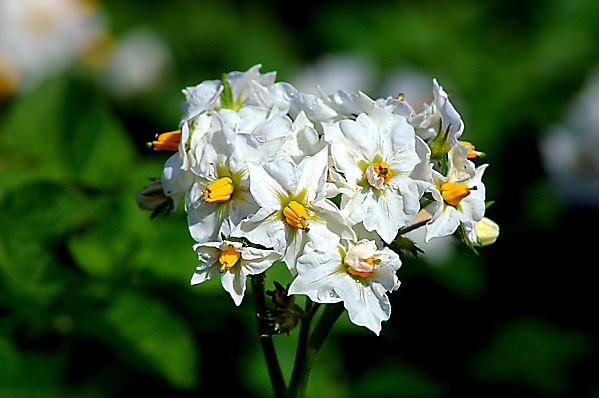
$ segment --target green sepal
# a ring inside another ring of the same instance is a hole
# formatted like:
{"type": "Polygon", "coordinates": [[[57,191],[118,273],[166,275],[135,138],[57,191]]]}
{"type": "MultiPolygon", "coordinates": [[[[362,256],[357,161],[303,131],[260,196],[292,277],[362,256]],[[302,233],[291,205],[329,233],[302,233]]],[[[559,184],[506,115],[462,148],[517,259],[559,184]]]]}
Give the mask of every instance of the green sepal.
{"type": "Polygon", "coordinates": [[[431,192],[426,192],[422,195],[421,200],[420,207],[421,209],[425,209],[428,206],[436,201],[433,196],[431,192]]]}
{"type": "Polygon", "coordinates": [[[172,211],[174,207],[174,204],[173,200],[169,198],[169,200],[161,204],[153,210],[150,219],[153,219],[159,216],[163,218],[168,216],[172,211]]]}
{"type": "Polygon", "coordinates": [[[408,253],[417,258],[419,254],[424,254],[425,252],[421,249],[410,239],[402,236],[397,236],[388,246],[390,249],[399,254],[408,253]]]}
{"type": "Polygon", "coordinates": [[[448,171],[448,160],[447,155],[443,150],[442,158],[441,156],[439,167],[440,171],[439,169],[441,175],[446,176],[448,171]]]}
{"type": "Polygon", "coordinates": [[[221,80],[221,84],[223,85],[223,90],[220,95],[221,103],[221,108],[234,109],[234,100],[232,90],[230,85],[227,79],[226,73],[223,73],[221,80]]]}
{"type": "Polygon", "coordinates": [[[445,130],[442,129],[442,120],[440,120],[439,125],[437,136],[434,139],[429,146],[431,150],[431,159],[441,160],[445,155],[446,151],[445,149],[450,126],[445,130]]]}
{"type": "Polygon", "coordinates": [[[453,234],[453,236],[458,242],[462,243],[472,250],[474,254],[479,255],[479,254],[474,245],[468,238],[463,225],[461,222],[459,226],[453,234]]]}
{"type": "Polygon", "coordinates": [[[225,234],[221,233],[221,239],[224,241],[237,242],[241,243],[245,247],[251,247],[263,250],[273,250],[273,248],[269,248],[265,246],[251,242],[247,238],[243,237],[238,237],[226,236],[225,234]]]}

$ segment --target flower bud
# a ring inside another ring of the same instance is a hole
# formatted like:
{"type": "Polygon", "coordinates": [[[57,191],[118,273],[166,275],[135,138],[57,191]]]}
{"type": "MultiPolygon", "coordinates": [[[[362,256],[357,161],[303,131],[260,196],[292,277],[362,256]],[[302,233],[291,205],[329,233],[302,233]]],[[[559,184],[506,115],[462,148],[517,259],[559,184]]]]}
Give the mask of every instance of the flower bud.
{"type": "Polygon", "coordinates": [[[145,210],[152,210],[152,218],[163,212],[167,214],[171,211],[174,205],[172,198],[166,195],[163,190],[162,184],[160,179],[152,179],[152,183],[142,188],[136,195],[136,201],[140,209],[145,210]]]}
{"type": "Polygon", "coordinates": [[[478,239],[478,246],[486,246],[491,244],[495,242],[499,234],[500,229],[498,224],[488,218],[484,217],[475,225],[475,229],[478,239]]]}

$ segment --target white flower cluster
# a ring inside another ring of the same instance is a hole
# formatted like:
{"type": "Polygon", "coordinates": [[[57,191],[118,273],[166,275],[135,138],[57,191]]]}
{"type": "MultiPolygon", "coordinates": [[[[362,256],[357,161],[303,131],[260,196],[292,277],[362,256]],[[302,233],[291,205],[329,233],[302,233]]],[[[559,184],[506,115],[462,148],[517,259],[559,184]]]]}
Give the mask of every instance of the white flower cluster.
{"type": "Polygon", "coordinates": [[[458,141],[463,131],[462,120],[437,82],[433,81],[434,100],[418,114],[400,97],[373,100],[363,93],[336,92],[330,95],[316,95],[300,92],[288,83],[275,82],[275,73],[261,74],[257,65],[244,72],[233,72],[184,90],[183,117],[178,130],[161,135],[152,143],[155,149],[178,150],[166,163],[162,176],[163,192],[174,200],[175,208],[183,199],[191,235],[197,242],[194,247],[201,261],[192,278],[192,284],[200,283],[220,273],[223,286],[238,306],[243,300],[248,275],[261,273],[279,260],[286,264],[294,279],[289,288],[289,294],[305,294],[318,303],[343,302],[351,321],[379,333],[382,321],[390,317],[388,293],[400,287],[396,272],[401,264],[399,256],[386,246],[423,211],[429,212],[425,222],[427,240],[453,234],[459,229],[472,244],[480,244],[476,226],[483,218],[485,207],[485,188],[481,180],[486,165],[475,167],[470,158],[477,154],[472,145],[458,141]]]}

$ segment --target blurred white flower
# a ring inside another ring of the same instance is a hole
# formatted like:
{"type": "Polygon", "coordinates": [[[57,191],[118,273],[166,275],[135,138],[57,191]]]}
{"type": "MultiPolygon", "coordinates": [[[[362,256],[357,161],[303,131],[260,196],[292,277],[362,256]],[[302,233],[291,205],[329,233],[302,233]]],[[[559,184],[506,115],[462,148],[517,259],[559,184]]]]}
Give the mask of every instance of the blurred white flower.
{"type": "Polygon", "coordinates": [[[317,87],[320,87],[324,93],[331,93],[341,90],[349,92],[359,92],[357,91],[370,92],[373,88],[373,82],[375,73],[373,64],[366,59],[357,55],[351,54],[329,54],[323,56],[313,64],[305,67],[304,69],[297,73],[296,77],[290,79],[290,82],[300,91],[315,94],[319,94],[317,87]]]}
{"type": "Polygon", "coordinates": [[[80,56],[92,38],[102,27],[101,19],[93,2],[80,0],[0,0],[0,97],[33,86],[45,77],[63,70],[80,56]]]}
{"type": "Polygon", "coordinates": [[[581,93],[577,95],[567,108],[562,120],[549,128],[545,136],[539,144],[543,165],[552,178],[557,191],[566,200],[578,205],[599,206],[599,153],[597,149],[599,145],[599,68],[591,76],[581,93]]]}
{"type": "Polygon", "coordinates": [[[169,49],[163,39],[149,29],[140,28],[131,31],[118,40],[110,63],[104,72],[103,81],[108,90],[114,95],[119,98],[125,99],[154,92],[165,82],[167,76],[172,67],[172,56],[169,49]]]}

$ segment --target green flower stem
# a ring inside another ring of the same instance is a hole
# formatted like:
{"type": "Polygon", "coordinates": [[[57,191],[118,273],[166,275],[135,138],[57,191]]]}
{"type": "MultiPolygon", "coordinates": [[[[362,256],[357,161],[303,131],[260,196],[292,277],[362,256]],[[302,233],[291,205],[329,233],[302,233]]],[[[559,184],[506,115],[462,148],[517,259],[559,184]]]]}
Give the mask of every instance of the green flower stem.
{"type": "Polygon", "coordinates": [[[292,397],[296,396],[299,383],[308,376],[304,376],[306,372],[307,355],[309,336],[311,322],[320,304],[318,303],[314,303],[306,296],[306,306],[305,310],[306,316],[301,321],[301,325],[299,333],[298,342],[296,353],[296,357],[290,385],[291,398],[292,397]]]}
{"type": "Polygon", "coordinates": [[[264,285],[264,274],[250,276],[251,283],[254,295],[256,315],[259,337],[260,341],[267,365],[275,398],[285,398],[287,395],[287,390],[276,354],[271,335],[263,333],[267,330],[268,323],[266,316],[267,306],[266,308],[264,285]]]}
{"type": "Polygon", "coordinates": [[[311,335],[309,335],[310,322],[314,312],[310,311],[309,316],[303,321],[301,326],[296,359],[289,391],[289,398],[303,398],[305,395],[307,384],[313,362],[319,350],[326,339],[332,327],[344,310],[343,303],[326,304],[325,310],[315,327],[311,335]]]}

